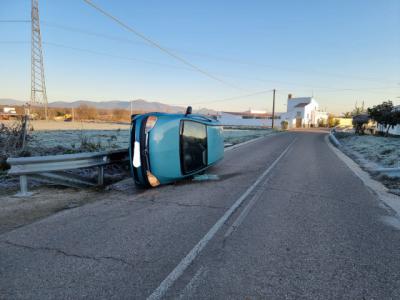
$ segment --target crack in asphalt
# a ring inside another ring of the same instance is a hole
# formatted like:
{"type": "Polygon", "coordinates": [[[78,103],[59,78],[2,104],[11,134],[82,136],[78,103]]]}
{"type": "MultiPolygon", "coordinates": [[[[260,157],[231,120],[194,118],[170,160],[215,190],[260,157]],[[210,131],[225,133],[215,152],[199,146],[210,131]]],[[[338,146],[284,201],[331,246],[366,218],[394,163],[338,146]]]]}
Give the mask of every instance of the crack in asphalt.
{"type": "Polygon", "coordinates": [[[143,199],[139,201],[142,203],[151,203],[152,205],[156,204],[167,205],[172,204],[177,206],[186,207],[199,207],[203,208],[220,209],[225,209],[228,207],[222,206],[205,205],[201,204],[189,204],[173,201],[158,201],[153,197],[149,199],[143,199]]]}
{"type": "Polygon", "coordinates": [[[60,249],[47,247],[35,247],[16,243],[5,240],[6,241],[0,241],[0,243],[1,243],[16,247],[35,251],[52,251],[67,257],[73,257],[81,259],[85,259],[92,260],[97,262],[101,262],[101,260],[110,260],[118,262],[129,266],[133,268],[135,268],[135,266],[131,263],[121,258],[110,256],[100,256],[96,257],[96,256],[81,255],[77,254],[69,253],[60,249]]]}

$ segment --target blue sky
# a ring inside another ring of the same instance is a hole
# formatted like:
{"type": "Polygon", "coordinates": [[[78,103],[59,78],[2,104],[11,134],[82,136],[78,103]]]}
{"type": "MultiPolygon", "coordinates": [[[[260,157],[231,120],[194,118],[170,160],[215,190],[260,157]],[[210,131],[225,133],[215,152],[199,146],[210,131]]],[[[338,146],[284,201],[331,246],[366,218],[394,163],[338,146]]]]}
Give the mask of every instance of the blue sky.
{"type": "MultiPolygon", "coordinates": [[[[352,110],[356,101],[365,101],[367,106],[389,99],[400,105],[400,18],[400,0],[391,0],[283,1],[154,1],[92,0],[96,4],[179,56],[225,82],[214,80],[194,70],[146,43],[141,39],[104,16],[80,0],[39,0],[46,81],[49,101],[101,100],[127,100],[139,98],[167,103],[236,111],[250,108],[271,110],[272,92],[240,98],[235,97],[277,88],[277,109],[283,112],[288,92],[298,96],[309,96],[313,94],[322,107],[336,113],[352,110]],[[231,100],[219,101],[227,98],[236,98],[231,100]]],[[[30,23],[0,22],[0,98],[28,99],[30,94],[30,23]]],[[[0,20],[30,20],[30,0],[0,0],[0,20]]]]}

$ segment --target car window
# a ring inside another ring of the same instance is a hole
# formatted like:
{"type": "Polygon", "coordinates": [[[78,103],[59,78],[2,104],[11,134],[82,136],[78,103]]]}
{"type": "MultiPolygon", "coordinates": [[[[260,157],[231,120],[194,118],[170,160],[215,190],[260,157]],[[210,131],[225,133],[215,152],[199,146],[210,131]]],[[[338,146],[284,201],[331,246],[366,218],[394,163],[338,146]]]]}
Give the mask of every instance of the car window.
{"type": "Polygon", "coordinates": [[[183,174],[187,174],[203,168],[207,165],[207,134],[206,125],[197,122],[189,121],[183,121],[181,131],[181,165],[183,174]]]}

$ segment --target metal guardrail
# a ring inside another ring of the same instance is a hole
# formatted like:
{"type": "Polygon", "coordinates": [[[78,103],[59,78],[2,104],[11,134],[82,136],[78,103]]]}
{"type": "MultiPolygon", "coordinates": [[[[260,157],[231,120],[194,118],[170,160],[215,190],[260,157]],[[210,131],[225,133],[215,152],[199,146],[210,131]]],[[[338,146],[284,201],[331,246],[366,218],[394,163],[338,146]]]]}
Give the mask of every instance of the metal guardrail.
{"type": "Polygon", "coordinates": [[[102,186],[104,182],[104,165],[125,161],[128,159],[128,149],[123,149],[114,151],[102,152],[84,153],[60,155],[29,157],[10,158],[6,161],[11,167],[7,174],[19,176],[20,182],[20,193],[16,194],[19,196],[28,196],[32,194],[28,190],[28,176],[36,178],[43,181],[56,183],[61,185],[73,187],[102,186]],[[98,167],[97,182],[90,181],[82,176],[66,172],[68,170],[83,168],[91,168],[98,167]]]}

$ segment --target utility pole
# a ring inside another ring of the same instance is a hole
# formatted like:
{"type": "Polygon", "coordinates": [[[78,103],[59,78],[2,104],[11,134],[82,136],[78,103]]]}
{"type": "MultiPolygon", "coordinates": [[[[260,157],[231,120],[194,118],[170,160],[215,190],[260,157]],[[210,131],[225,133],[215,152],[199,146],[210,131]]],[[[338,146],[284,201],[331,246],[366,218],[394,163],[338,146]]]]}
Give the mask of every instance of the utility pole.
{"type": "Polygon", "coordinates": [[[45,81],[43,60],[42,43],[41,33],[40,28],[39,11],[38,0],[31,0],[31,67],[31,94],[30,103],[32,106],[36,104],[42,104],[44,107],[46,120],[48,120],[48,105],[46,89],[45,81]]]}
{"type": "Polygon", "coordinates": [[[274,127],[275,111],[275,95],[276,91],[277,90],[273,89],[273,101],[272,116],[272,130],[274,127]]]}
{"type": "Polygon", "coordinates": [[[133,109],[133,100],[131,100],[130,103],[130,114],[132,117],[133,109]]]}

